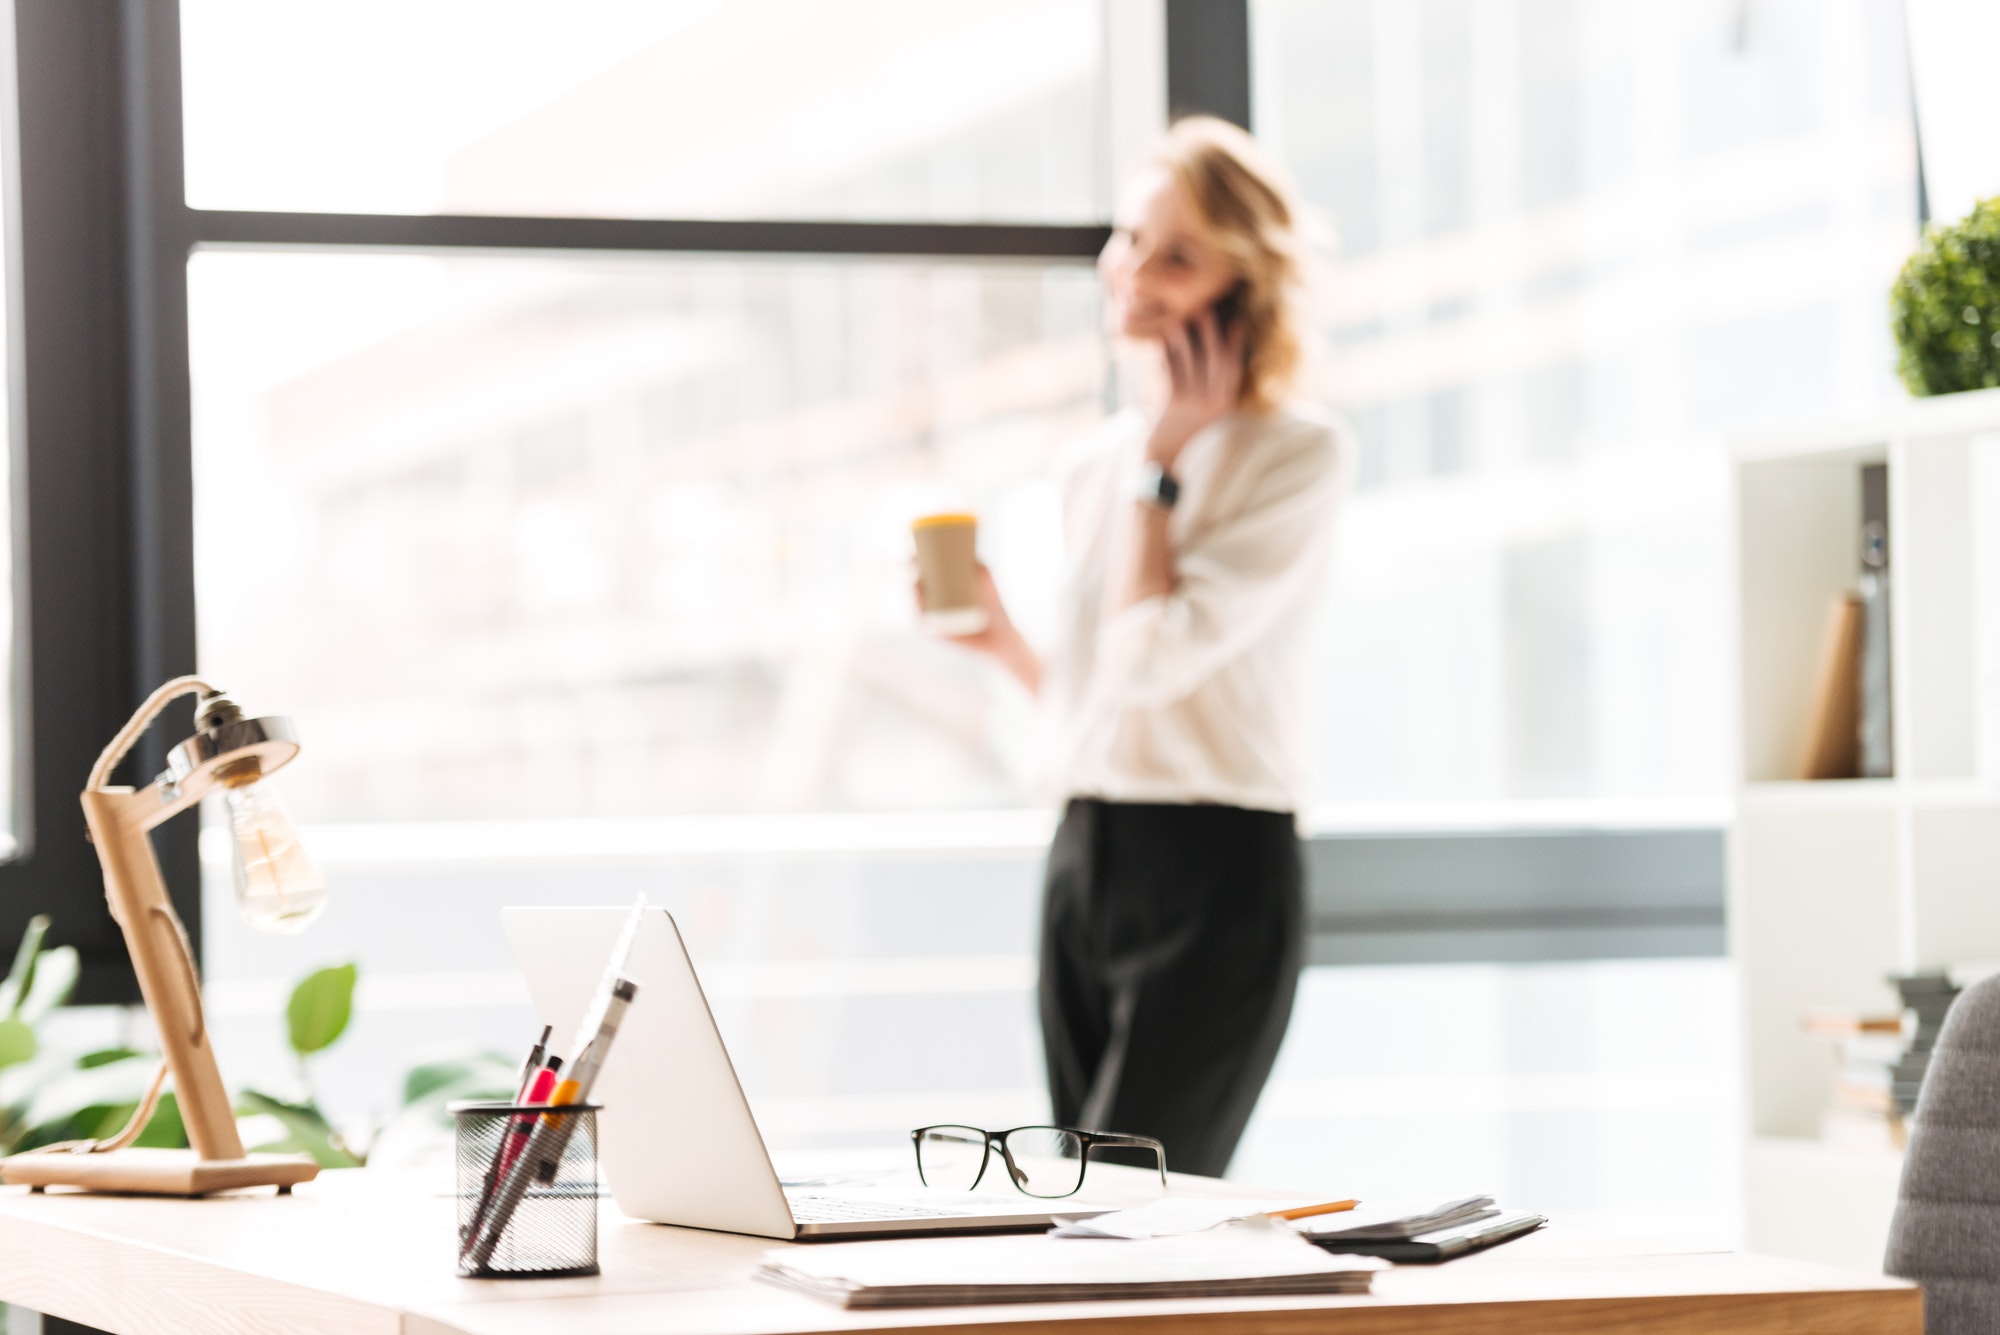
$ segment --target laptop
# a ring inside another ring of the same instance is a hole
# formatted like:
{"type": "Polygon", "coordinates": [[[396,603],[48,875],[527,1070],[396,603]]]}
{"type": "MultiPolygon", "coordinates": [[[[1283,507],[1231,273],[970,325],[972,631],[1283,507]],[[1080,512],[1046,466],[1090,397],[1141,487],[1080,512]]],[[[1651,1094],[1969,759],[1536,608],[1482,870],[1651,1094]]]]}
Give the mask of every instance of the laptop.
{"type": "MultiPolygon", "coordinates": [[[[625,973],[639,988],[590,1098],[604,1108],[598,1117],[599,1160],[606,1184],[624,1214],[661,1223],[792,1240],[1041,1229],[1057,1214],[1087,1216],[1138,1202],[1092,1204],[1075,1197],[1046,1201],[1007,1190],[991,1193],[928,1191],[914,1184],[906,1186],[826,1188],[782,1185],[724,1045],[675,922],[664,908],[643,909],[625,973]]],[[[562,1044],[570,1041],[590,1004],[631,908],[503,908],[503,927],[539,1014],[562,1044]]]]}

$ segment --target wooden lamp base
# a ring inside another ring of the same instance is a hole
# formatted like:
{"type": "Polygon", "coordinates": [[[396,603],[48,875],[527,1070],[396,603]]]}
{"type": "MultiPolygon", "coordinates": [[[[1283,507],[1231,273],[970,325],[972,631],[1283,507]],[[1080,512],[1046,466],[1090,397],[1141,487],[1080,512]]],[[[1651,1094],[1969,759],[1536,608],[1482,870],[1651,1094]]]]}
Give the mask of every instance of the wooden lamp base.
{"type": "Polygon", "coordinates": [[[253,1186],[272,1185],[287,1194],[295,1184],[314,1179],[320,1166],[307,1155],[250,1154],[238,1159],[204,1159],[193,1149],[130,1147],[96,1154],[28,1153],[0,1159],[0,1181],[41,1189],[52,1186],[71,1186],[93,1191],[190,1197],[253,1186]]]}

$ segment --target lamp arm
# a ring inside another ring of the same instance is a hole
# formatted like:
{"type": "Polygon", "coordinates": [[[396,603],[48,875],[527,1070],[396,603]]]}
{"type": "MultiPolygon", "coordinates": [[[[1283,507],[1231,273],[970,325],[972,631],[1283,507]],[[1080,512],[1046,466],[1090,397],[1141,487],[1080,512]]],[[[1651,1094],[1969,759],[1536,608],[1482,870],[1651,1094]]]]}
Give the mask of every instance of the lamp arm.
{"type": "Polygon", "coordinates": [[[198,676],[186,675],[169,680],[153,691],[106,747],[91,770],[87,782],[87,788],[101,789],[106,786],[112,772],[158,715],[174,700],[183,695],[201,692],[216,693],[217,689],[198,676]]]}
{"type": "MultiPolygon", "coordinates": [[[[190,675],[173,679],[154,690],[99,756],[82,797],[86,821],[105,874],[105,889],[113,916],[122,928],[143,995],[172,1073],[184,1125],[192,1145],[203,1160],[240,1160],[245,1152],[206,1030],[198,975],[184,927],[173,910],[147,830],[176,806],[152,811],[153,795],[108,785],[111,773],[166,706],[183,694],[219,692],[201,678],[190,675]]],[[[104,1147],[108,1149],[138,1132],[129,1127],[104,1147]]]]}

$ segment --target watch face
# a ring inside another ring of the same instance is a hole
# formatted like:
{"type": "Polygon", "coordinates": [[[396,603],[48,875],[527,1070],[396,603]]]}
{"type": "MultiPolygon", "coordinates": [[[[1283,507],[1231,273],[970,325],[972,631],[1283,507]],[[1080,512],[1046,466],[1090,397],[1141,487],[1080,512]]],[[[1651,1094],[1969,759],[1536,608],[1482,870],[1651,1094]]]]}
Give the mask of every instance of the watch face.
{"type": "Polygon", "coordinates": [[[1141,501],[1164,509],[1171,509],[1179,497],[1179,487],[1177,481],[1157,464],[1149,462],[1142,467],[1135,496],[1141,501]]]}

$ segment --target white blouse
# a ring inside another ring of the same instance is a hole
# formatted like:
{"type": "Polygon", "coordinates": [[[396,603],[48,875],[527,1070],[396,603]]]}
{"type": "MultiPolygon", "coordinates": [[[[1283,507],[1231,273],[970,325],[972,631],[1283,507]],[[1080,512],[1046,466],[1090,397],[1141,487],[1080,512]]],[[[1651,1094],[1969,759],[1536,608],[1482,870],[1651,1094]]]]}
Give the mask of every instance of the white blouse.
{"type": "Polygon", "coordinates": [[[1334,517],[1351,457],[1345,425],[1329,410],[1298,404],[1267,415],[1233,414],[1194,436],[1173,468],[1182,490],[1169,522],[1177,587],[1107,617],[1107,588],[1115,563],[1126,558],[1147,424],[1136,410],[1117,414],[1066,457],[1061,480],[1066,551],[1056,635],[1043,685],[1058,795],[1136,802],[1215,803],[1263,810],[1296,811],[1304,797],[1309,622],[1331,553],[1334,517]]]}

